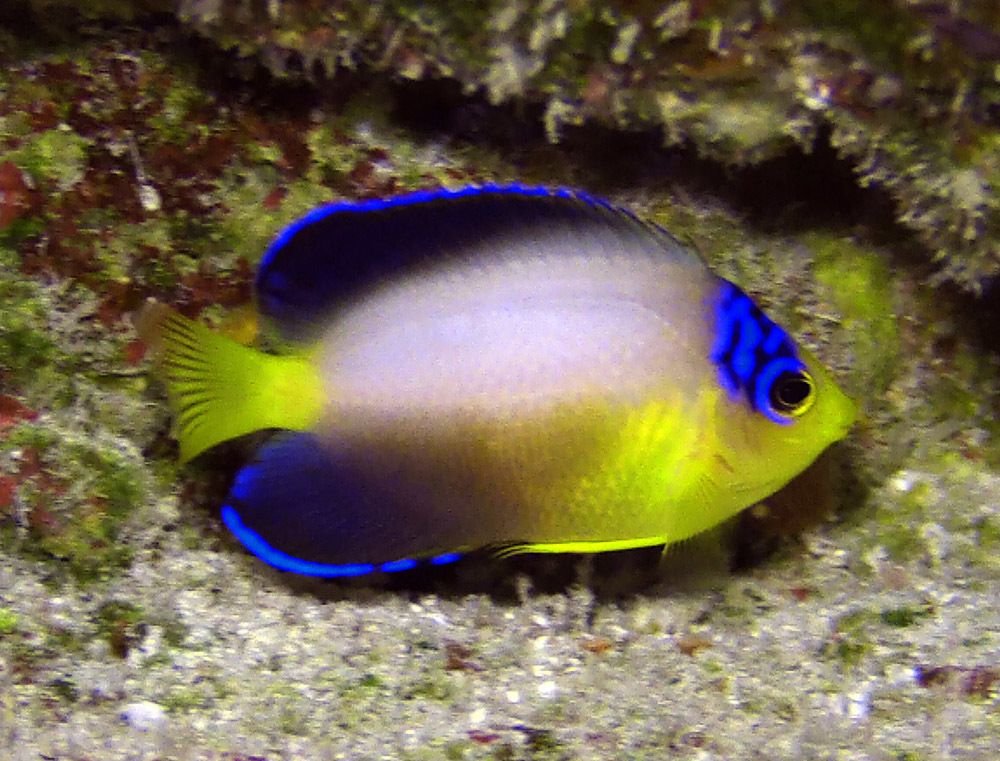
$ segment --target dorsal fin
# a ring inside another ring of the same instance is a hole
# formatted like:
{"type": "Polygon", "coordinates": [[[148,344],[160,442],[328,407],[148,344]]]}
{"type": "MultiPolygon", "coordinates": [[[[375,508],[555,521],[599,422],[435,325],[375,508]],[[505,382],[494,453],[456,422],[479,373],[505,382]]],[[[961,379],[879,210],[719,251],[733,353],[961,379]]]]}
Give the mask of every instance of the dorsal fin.
{"type": "Polygon", "coordinates": [[[458,257],[477,258],[503,255],[506,242],[523,240],[541,231],[565,230],[569,234],[586,236],[588,231],[611,228],[622,235],[642,238],[648,247],[651,242],[675,256],[692,256],[666,231],[606,202],[577,191],[511,185],[489,186],[419,192],[388,199],[332,204],[318,208],[286,228],[267,250],[259,266],[256,281],[257,305],[287,339],[307,340],[317,333],[317,325],[343,304],[389,277],[397,277],[428,262],[458,257]]]}

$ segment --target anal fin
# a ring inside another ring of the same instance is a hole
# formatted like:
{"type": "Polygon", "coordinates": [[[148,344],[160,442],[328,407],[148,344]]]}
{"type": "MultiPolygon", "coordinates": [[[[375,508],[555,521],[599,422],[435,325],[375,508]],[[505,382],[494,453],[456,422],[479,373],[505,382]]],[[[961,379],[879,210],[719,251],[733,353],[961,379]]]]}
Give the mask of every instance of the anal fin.
{"type": "Polygon", "coordinates": [[[239,471],[221,512],[225,524],[247,549],[275,568],[299,574],[330,578],[358,576],[378,572],[402,572],[424,564],[443,565],[459,559],[460,550],[442,552],[435,541],[433,517],[416,515],[390,479],[365,467],[364,458],[346,448],[334,447],[311,433],[283,433],[264,446],[254,460],[239,471]]]}

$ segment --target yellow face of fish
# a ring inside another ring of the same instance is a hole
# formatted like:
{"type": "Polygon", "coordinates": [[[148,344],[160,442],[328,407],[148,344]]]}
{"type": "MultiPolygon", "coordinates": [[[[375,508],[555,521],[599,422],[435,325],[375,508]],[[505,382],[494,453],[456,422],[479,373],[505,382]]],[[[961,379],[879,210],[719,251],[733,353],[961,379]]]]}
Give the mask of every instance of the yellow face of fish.
{"type": "Polygon", "coordinates": [[[779,383],[773,394],[772,409],[786,418],[787,424],[776,425],[755,415],[751,419],[760,450],[768,453],[767,457],[772,462],[780,457],[789,473],[789,479],[807,466],[816,455],[809,450],[824,449],[823,442],[832,443],[843,438],[855,421],[857,411],[855,403],[844,394],[825,368],[807,351],[800,348],[799,353],[804,365],[802,372],[803,380],[793,379],[783,386],[779,383]]]}
{"type": "Polygon", "coordinates": [[[419,563],[450,563],[464,550],[491,545],[537,552],[600,551],[675,542],[709,528],[781,487],[848,430],[855,410],[824,369],[735,286],[718,278],[666,232],[585,194],[520,187],[490,187],[417,194],[399,199],[323,207],[281,233],[260,264],[256,284],[259,308],[285,338],[304,347],[296,356],[268,355],[237,344],[156,305],[148,309],[139,329],[158,348],[185,460],[226,439],[264,428],[285,429],[239,472],[222,511],[225,523],[249,550],[279,569],[327,577],[405,570],[419,563]]]}
{"type": "Polygon", "coordinates": [[[797,346],[783,329],[774,323],[737,287],[722,280],[717,297],[710,298],[712,347],[709,355],[719,383],[705,383],[701,395],[708,422],[702,426],[698,447],[701,472],[692,471],[692,491],[700,493],[696,500],[713,505],[712,510],[691,510],[690,517],[673,528],[679,538],[692,535],[775,492],[809,465],[830,444],[844,437],[856,418],[856,407],[812,354],[797,346]]]}
{"type": "MultiPolygon", "coordinates": [[[[726,393],[716,395],[716,433],[707,458],[709,477],[718,491],[717,504],[728,503],[732,513],[761,500],[779,489],[809,465],[827,446],[843,438],[856,419],[856,406],[840,389],[824,367],[807,352],[799,348],[802,367],[794,373],[776,378],[767,400],[769,414],[763,414],[741,399],[735,400],[726,393]]],[[[691,527],[691,535],[710,526],[691,527]]]]}

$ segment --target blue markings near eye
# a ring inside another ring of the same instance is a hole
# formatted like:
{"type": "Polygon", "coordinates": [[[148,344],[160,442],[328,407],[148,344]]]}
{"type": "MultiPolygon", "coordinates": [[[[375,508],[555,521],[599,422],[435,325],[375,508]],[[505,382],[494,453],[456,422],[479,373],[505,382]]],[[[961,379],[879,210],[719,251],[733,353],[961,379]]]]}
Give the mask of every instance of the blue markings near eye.
{"type": "Polygon", "coordinates": [[[749,381],[756,365],[755,351],[763,336],[762,332],[758,324],[749,318],[749,312],[745,315],[741,315],[740,328],[740,337],[732,361],[733,370],[741,381],[749,381]]]}
{"type": "Polygon", "coordinates": [[[769,356],[775,355],[784,342],[787,341],[787,335],[776,325],[772,325],[762,347],[765,354],[769,356]]]}
{"type": "MultiPolygon", "coordinates": [[[[348,564],[331,564],[305,560],[285,553],[273,547],[256,532],[244,524],[234,507],[226,503],[222,508],[222,519],[227,527],[248,550],[270,565],[280,570],[322,578],[338,578],[362,576],[378,571],[390,573],[411,570],[420,563],[415,559],[404,559],[377,564],[368,563],[348,564]]],[[[458,552],[431,558],[429,562],[433,565],[441,565],[458,559],[458,552]]]]}
{"type": "Polygon", "coordinates": [[[754,407],[765,414],[770,420],[782,424],[789,424],[793,420],[781,415],[773,410],[769,397],[772,387],[781,374],[801,372],[803,365],[801,361],[792,357],[780,357],[769,362],[759,373],[754,391],[754,407]]]}
{"type": "Polygon", "coordinates": [[[740,386],[734,373],[728,367],[720,366],[718,375],[720,384],[731,397],[739,396],[740,386]]]}
{"type": "Polygon", "coordinates": [[[722,282],[715,304],[715,338],[709,359],[718,366],[720,383],[733,400],[742,398],[755,410],[767,416],[770,420],[784,424],[790,422],[789,418],[774,411],[770,401],[770,395],[773,384],[782,373],[803,371],[804,367],[788,334],[765,315],[742,290],[730,283],[722,282]]]}
{"type": "Polygon", "coordinates": [[[732,345],[737,324],[731,308],[732,299],[737,289],[726,281],[720,289],[719,302],[716,308],[716,339],[710,354],[713,361],[719,362],[732,345]]]}
{"type": "Polygon", "coordinates": [[[731,360],[731,367],[739,381],[741,381],[742,385],[749,381],[755,368],[755,360],[752,352],[737,352],[731,360]]]}

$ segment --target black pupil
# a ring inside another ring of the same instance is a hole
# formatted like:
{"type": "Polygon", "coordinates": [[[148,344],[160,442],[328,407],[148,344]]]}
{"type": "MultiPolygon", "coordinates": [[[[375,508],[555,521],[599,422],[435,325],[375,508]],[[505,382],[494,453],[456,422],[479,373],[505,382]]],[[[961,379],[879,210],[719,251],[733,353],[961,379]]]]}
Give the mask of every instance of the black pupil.
{"type": "Polygon", "coordinates": [[[775,410],[781,412],[793,412],[807,400],[812,390],[812,384],[802,372],[786,372],[778,376],[771,390],[771,401],[775,410]]]}

